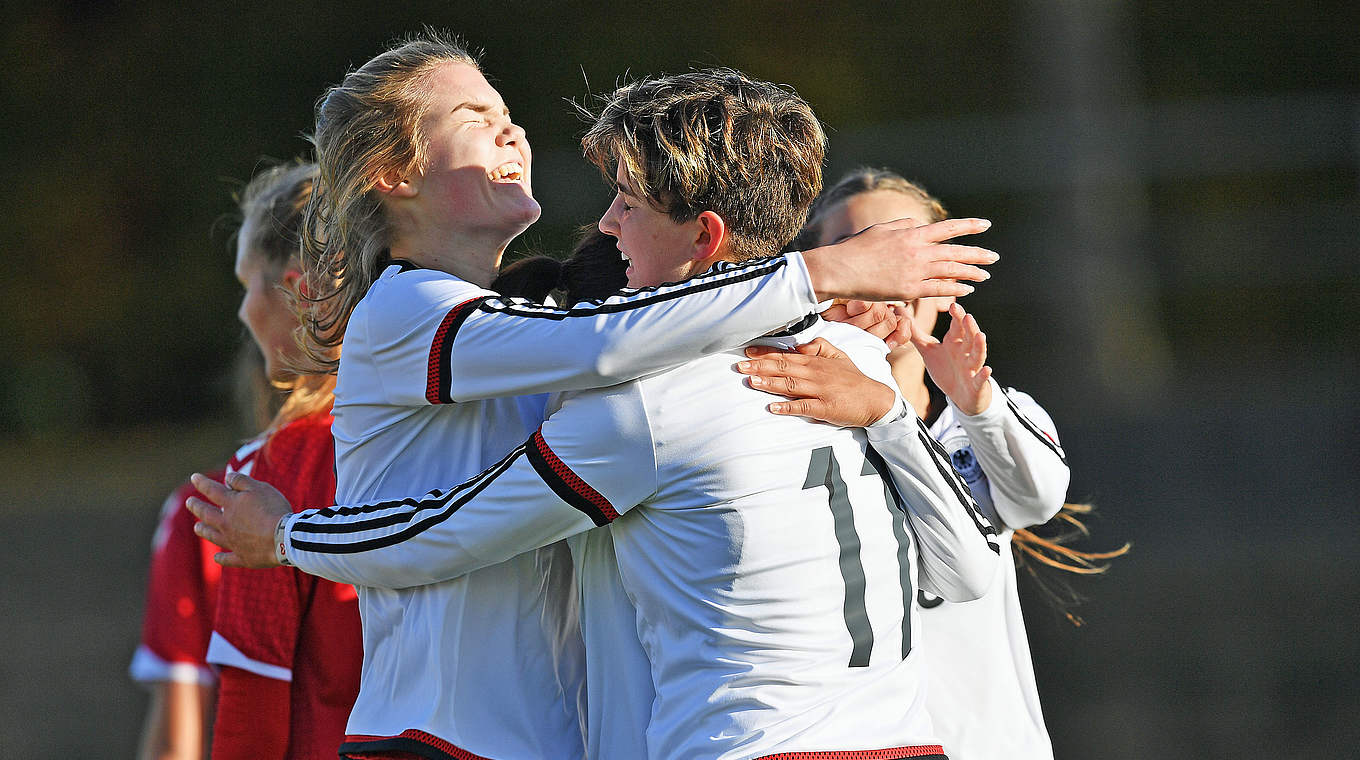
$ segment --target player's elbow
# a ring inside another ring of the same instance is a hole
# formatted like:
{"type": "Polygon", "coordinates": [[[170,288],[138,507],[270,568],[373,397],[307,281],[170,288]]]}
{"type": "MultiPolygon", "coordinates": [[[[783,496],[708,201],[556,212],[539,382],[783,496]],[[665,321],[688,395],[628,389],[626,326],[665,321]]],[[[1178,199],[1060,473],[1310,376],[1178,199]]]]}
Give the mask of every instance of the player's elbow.
{"type": "Polygon", "coordinates": [[[948,565],[931,574],[937,587],[931,592],[953,603],[973,601],[984,597],[991,589],[996,577],[999,558],[999,554],[987,548],[957,558],[948,565]]]}
{"type": "Polygon", "coordinates": [[[1039,474],[1020,483],[1012,484],[994,483],[993,498],[996,512],[1006,526],[1015,529],[1025,528],[1046,523],[1060,511],[1065,501],[1070,478],[1070,470],[1064,465],[1039,474]],[[1008,494],[1004,485],[1011,485],[1013,490],[1008,494]]]}
{"type": "Polygon", "coordinates": [[[582,379],[590,384],[582,387],[604,387],[628,381],[636,377],[636,373],[629,370],[636,368],[636,361],[628,358],[637,352],[623,347],[604,346],[600,352],[583,368],[582,379]]]}

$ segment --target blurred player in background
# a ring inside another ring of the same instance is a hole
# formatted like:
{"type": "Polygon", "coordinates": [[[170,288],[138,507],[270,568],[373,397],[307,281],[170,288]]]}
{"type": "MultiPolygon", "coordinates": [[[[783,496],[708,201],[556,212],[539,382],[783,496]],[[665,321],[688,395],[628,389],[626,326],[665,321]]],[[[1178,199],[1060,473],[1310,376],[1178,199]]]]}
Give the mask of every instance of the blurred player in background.
{"type": "MultiPolygon", "coordinates": [[[[1005,542],[1013,548],[1013,560],[1000,563],[990,591],[982,599],[958,604],[922,593],[923,620],[930,677],[927,701],[934,723],[952,757],[964,760],[991,758],[1051,759],[1052,751],[1042,716],[1017,589],[1016,567],[1026,556],[1076,574],[1103,571],[1101,561],[1125,552],[1085,553],[1037,536],[1028,530],[1061,514],[1065,522],[1079,524],[1071,514],[1088,512],[1090,507],[1064,504],[1070,473],[1050,417],[1029,395],[997,385],[986,362],[987,343],[975,319],[951,299],[927,298],[906,304],[913,341],[888,355],[895,382],[946,451],[1005,542]],[[948,310],[952,323],[941,341],[930,336],[940,313],[948,310]]],[[[939,200],[892,171],[865,169],[847,176],[819,197],[800,242],[816,246],[843,239],[883,220],[909,218],[925,224],[948,218],[939,200]]],[[[753,385],[775,392],[787,391],[789,379],[798,385],[794,400],[777,406],[780,413],[802,415],[837,423],[841,417],[880,413],[853,409],[853,403],[871,400],[872,382],[827,346],[808,346],[799,355],[752,351],[758,359],[742,370],[753,373],[753,385]]]]}
{"type": "MultiPolygon", "coordinates": [[[[223,571],[207,660],[220,668],[221,682],[212,753],[214,760],[333,758],[344,734],[344,725],[357,690],[362,648],[356,596],[353,588],[281,568],[262,573],[248,573],[228,568],[223,571]]],[[[316,166],[290,163],[262,171],[245,188],[239,201],[243,219],[237,238],[235,271],[244,291],[238,315],[264,356],[267,374],[277,386],[289,389],[285,400],[265,430],[238,451],[227,471],[250,474],[299,498],[325,498],[334,494],[334,454],[330,428],[334,381],[328,376],[295,375],[290,368],[300,354],[294,335],[299,324],[294,300],[299,279],[299,226],[315,182],[316,166]]]]}
{"type": "MultiPolygon", "coordinates": [[[[140,760],[201,760],[208,757],[217,692],[217,672],[206,660],[216,605],[218,584],[222,569],[213,559],[218,547],[194,534],[194,521],[183,507],[184,499],[196,492],[188,481],[166,499],[153,540],[141,640],[129,669],[133,679],[149,687],[151,696],[137,756],[140,760]]],[[[241,345],[232,368],[232,404],[239,417],[237,433],[249,435],[266,427],[280,406],[281,397],[269,379],[259,347],[252,340],[241,345]]],[[[239,467],[243,464],[233,458],[227,467],[239,467]]],[[[209,475],[219,481],[225,469],[209,475]]]]}
{"type": "MultiPolygon", "coordinates": [[[[221,569],[212,559],[218,548],[194,534],[193,520],[184,521],[184,501],[196,491],[187,482],[166,499],[153,540],[141,639],[129,669],[133,679],[149,688],[151,694],[137,757],[141,760],[201,760],[207,756],[218,679],[206,659],[221,569]]],[[[219,471],[209,475],[216,480],[224,474],[219,471]]]]}

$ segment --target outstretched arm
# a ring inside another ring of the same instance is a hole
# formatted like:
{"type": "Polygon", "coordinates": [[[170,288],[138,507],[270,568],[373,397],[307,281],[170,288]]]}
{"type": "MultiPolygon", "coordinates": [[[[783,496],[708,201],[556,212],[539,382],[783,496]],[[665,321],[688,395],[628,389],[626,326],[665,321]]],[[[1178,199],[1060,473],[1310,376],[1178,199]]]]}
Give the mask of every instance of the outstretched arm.
{"type": "Polygon", "coordinates": [[[200,520],[200,534],[229,550],[218,558],[228,566],[267,567],[285,560],[304,572],[355,585],[402,589],[447,580],[611,521],[656,490],[650,434],[635,386],[626,385],[571,397],[532,437],[496,464],[462,484],[416,496],[302,511],[294,515],[283,496],[266,484],[241,476],[229,478],[226,486],[205,485],[207,501],[192,499],[188,506],[200,520]]]}
{"type": "Polygon", "coordinates": [[[918,298],[940,296],[963,296],[973,292],[973,287],[961,281],[981,281],[990,277],[981,267],[995,262],[999,257],[988,249],[949,243],[954,238],[983,232],[990,228],[990,222],[982,219],[949,219],[919,227],[914,220],[902,219],[875,225],[837,243],[807,251],[804,255],[813,288],[822,299],[846,298],[871,301],[914,300],[918,298]]]}
{"type": "MultiPolygon", "coordinates": [[[[770,405],[773,413],[806,416],[840,425],[865,427],[872,448],[882,457],[918,540],[922,588],[953,602],[980,598],[991,586],[1000,552],[996,532],[943,451],[918,418],[885,382],[867,376],[842,352],[820,338],[791,352],[759,348],[747,349],[749,359],[738,364],[738,371],[751,375],[752,387],[791,397],[770,405]]],[[[884,366],[882,380],[891,380],[884,366]]]]}
{"type": "Polygon", "coordinates": [[[396,276],[403,285],[375,286],[366,299],[373,301],[361,316],[357,312],[347,332],[366,343],[382,373],[387,403],[408,406],[607,386],[623,382],[707,354],[730,349],[806,316],[822,301],[837,298],[880,300],[969,293],[972,287],[960,281],[986,279],[983,267],[998,258],[991,250],[948,243],[954,237],[985,231],[988,222],[964,219],[911,228],[904,221],[879,225],[829,247],[735,264],[722,264],[691,280],[648,288],[623,290],[602,301],[587,301],[565,308],[548,307],[521,299],[499,297],[460,281],[428,273],[406,272],[396,276]]]}

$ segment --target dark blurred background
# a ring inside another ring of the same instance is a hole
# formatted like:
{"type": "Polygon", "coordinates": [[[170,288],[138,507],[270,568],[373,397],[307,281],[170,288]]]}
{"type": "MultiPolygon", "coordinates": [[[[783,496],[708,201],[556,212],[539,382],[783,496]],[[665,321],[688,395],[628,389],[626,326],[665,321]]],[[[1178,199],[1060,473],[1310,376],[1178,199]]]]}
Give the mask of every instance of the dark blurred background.
{"type": "Polygon", "coordinates": [[[244,432],[230,423],[228,365],[242,338],[225,216],[233,210],[231,194],[263,161],[303,154],[315,97],[398,35],[429,24],[454,30],[485,51],[483,63],[533,142],[543,218],[513,251],[559,252],[604,209],[610,194],[576,151],[583,126],[568,103],[635,75],[721,64],[794,86],[825,120],[832,142],[827,182],[860,163],[888,165],[926,184],[958,215],[988,216],[995,225],[981,240],[1004,256],[969,304],[989,336],[996,377],[1033,394],[1055,417],[1075,473],[1070,497],[1099,505],[1089,549],[1135,544],[1106,577],[1078,581],[1086,626],[1077,629],[1040,603],[1026,613],[1048,722],[1058,757],[1353,757],[1356,740],[1360,558],[1345,530],[1360,484],[1360,395],[1355,382],[1360,344],[1360,3],[1041,0],[894,3],[381,3],[243,0],[218,6],[163,2],[49,2],[6,13],[0,63],[1,238],[7,249],[0,286],[0,462],[1,490],[0,755],[44,758],[131,756],[146,697],[125,676],[138,633],[149,541],[160,499],[192,470],[221,464],[244,432]]]}

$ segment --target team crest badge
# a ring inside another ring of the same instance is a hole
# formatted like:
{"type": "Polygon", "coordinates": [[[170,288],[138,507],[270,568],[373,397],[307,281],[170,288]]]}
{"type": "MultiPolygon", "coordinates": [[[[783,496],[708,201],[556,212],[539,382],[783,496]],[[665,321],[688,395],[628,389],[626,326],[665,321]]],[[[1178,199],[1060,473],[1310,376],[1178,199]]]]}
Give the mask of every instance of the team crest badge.
{"type": "Polygon", "coordinates": [[[966,446],[955,451],[950,454],[951,463],[968,484],[976,483],[982,475],[981,466],[971,450],[971,446],[966,446]]]}

